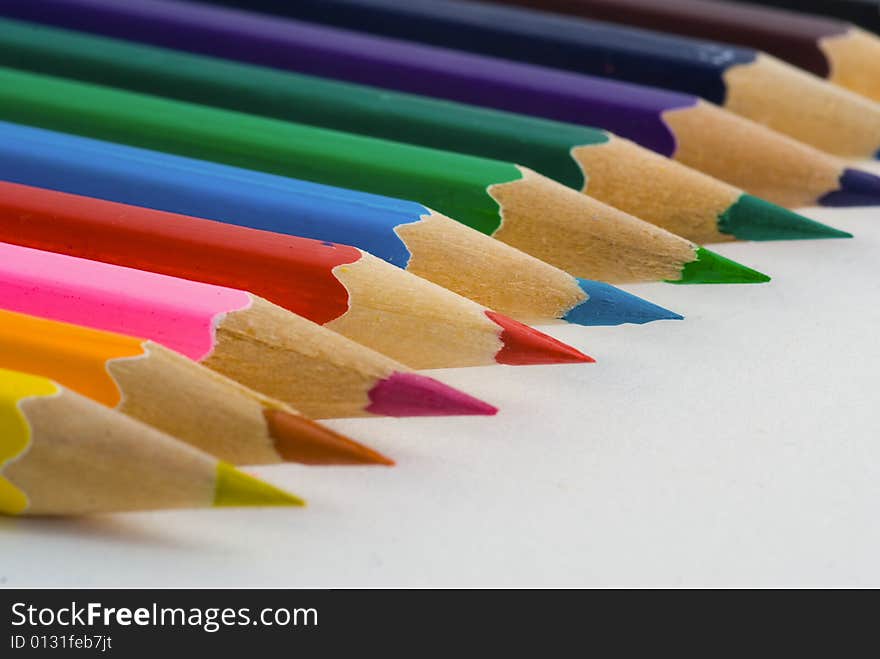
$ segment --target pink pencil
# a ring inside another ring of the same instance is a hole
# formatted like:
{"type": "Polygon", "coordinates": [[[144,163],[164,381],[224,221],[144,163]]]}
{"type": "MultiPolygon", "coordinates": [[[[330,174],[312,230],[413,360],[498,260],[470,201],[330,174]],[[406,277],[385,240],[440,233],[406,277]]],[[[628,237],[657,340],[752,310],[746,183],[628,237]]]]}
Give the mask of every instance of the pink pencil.
{"type": "Polygon", "coordinates": [[[376,415],[405,416],[495,414],[496,408],[430,378],[415,373],[391,359],[247,292],[23,247],[0,243],[0,305],[7,310],[153,340],[262,393],[287,402],[312,418],[376,415]]]}

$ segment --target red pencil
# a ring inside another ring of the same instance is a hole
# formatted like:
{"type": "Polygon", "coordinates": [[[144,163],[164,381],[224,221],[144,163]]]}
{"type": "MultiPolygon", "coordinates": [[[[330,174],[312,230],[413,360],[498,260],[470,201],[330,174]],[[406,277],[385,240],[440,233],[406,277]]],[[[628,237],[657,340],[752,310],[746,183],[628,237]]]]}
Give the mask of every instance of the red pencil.
{"type": "Polygon", "coordinates": [[[0,241],[246,290],[418,369],[500,363],[513,365],[588,362],[593,360],[569,346],[523,324],[481,306],[352,247],[317,241],[0,181],[0,241]]]}

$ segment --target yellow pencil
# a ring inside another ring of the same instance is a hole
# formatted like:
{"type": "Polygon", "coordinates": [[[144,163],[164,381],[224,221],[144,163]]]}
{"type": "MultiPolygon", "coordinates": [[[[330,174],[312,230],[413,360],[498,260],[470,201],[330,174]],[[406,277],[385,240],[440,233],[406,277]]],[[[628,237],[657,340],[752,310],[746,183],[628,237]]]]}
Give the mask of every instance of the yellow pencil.
{"type": "Polygon", "coordinates": [[[9,370],[0,370],[0,512],[12,515],[64,515],[183,508],[242,506],[279,506],[304,505],[302,500],[246,475],[227,464],[148,426],[66,389],[46,378],[9,370]]]}

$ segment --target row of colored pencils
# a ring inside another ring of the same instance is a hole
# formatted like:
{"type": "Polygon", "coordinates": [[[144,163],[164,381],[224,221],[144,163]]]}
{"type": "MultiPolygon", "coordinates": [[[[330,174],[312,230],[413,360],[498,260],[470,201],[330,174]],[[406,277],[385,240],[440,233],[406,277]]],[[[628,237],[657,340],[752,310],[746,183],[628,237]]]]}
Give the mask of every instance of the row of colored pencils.
{"type": "Polygon", "coordinates": [[[392,465],[392,460],[318,421],[355,416],[493,415],[496,408],[416,370],[481,365],[577,364],[593,358],[529,326],[552,322],[594,326],[682,319],[679,315],[614,286],[621,283],[731,284],[767,282],[769,277],[701,246],[724,241],[848,238],[850,234],[805,218],[792,207],[880,205],[880,180],[853,162],[880,154],[880,39],[864,30],[828,19],[704,0],[573,0],[564,2],[428,0],[175,1],[164,0],[0,0],[0,511],[8,514],[53,515],[182,507],[302,504],[301,499],[241,472],[234,466],[294,462],[309,465],[392,465]]]}

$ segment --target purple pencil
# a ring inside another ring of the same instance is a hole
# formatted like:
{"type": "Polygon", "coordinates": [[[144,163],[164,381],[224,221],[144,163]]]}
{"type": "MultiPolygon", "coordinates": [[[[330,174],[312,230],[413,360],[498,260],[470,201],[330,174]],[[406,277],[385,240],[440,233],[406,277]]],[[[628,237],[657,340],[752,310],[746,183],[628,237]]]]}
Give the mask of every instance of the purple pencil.
{"type": "Polygon", "coordinates": [[[788,206],[880,204],[880,178],[845,166],[840,160],[692,96],[530,65],[225,8],[159,0],[0,0],[0,13],[10,17],[305,73],[377,86],[603,128],[769,200],[788,206]]]}

